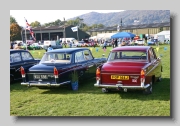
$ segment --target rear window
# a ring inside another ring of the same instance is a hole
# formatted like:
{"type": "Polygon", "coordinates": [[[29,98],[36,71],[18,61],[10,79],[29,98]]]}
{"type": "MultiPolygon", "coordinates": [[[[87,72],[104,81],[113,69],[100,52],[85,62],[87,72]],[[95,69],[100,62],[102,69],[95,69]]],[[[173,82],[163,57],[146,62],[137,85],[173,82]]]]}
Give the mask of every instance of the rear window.
{"type": "Polygon", "coordinates": [[[16,52],[18,53],[14,53],[10,54],[10,63],[18,62],[22,61],[21,58],[20,52],[16,52]]]}
{"type": "Polygon", "coordinates": [[[45,63],[49,64],[47,63],[53,63],[66,64],[70,64],[71,62],[72,54],[64,53],[48,53],[44,54],[44,55],[41,60],[40,63],[40,64],[45,63]]]}
{"type": "Polygon", "coordinates": [[[141,59],[146,60],[147,59],[147,55],[146,52],[138,51],[119,51],[115,52],[111,52],[108,58],[108,61],[121,60],[143,60],[141,59]]]}

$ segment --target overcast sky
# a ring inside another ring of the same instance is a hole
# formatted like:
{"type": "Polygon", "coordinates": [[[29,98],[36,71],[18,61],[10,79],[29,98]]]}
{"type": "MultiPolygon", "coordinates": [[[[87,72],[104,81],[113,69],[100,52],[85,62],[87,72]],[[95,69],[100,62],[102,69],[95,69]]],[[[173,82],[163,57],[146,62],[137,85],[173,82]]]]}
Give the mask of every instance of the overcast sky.
{"type": "Polygon", "coordinates": [[[42,24],[50,22],[52,22],[58,19],[63,20],[63,18],[64,16],[66,20],[67,19],[82,15],[83,14],[85,14],[91,12],[107,13],[112,12],[119,12],[123,10],[10,10],[10,15],[14,17],[19,25],[21,26],[25,26],[25,22],[24,17],[25,17],[30,25],[31,22],[38,21],[42,24]]]}

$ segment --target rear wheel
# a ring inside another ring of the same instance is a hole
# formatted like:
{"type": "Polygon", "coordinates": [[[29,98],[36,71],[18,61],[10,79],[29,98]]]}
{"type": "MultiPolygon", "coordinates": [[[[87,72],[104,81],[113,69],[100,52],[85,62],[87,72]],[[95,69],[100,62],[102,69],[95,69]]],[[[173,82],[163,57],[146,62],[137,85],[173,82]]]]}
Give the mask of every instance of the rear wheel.
{"type": "Polygon", "coordinates": [[[110,91],[106,88],[102,88],[102,92],[105,93],[109,92],[110,91]]]}

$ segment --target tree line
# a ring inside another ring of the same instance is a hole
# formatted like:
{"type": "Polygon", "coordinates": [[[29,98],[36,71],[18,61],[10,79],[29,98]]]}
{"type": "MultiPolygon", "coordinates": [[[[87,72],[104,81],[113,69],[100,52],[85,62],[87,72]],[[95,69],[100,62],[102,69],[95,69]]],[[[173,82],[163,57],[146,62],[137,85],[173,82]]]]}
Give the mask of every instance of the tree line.
{"type": "MultiPolygon", "coordinates": [[[[86,31],[84,32],[91,30],[89,29],[98,28],[96,27],[101,28],[106,27],[102,24],[94,24],[90,26],[88,26],[88,25],[84,23],[82,18],[77,17],[76,19],[68,20],[68,21],[64,19],[65,20],[62,20],[58,19],[53,22],[49,22],[44,24],[42,24],[38,21],[31,22],[30,24],[32,28],[43,26],[47,27],[48,26],[54,26],[67,25],[71,25],[78,26],[82,31],[86,31]]],[[[23,27],[21,26],[19,26],[19,25],[14,17],[10,16],[10,41],[21,40],[21,36],[23,27]]]]}

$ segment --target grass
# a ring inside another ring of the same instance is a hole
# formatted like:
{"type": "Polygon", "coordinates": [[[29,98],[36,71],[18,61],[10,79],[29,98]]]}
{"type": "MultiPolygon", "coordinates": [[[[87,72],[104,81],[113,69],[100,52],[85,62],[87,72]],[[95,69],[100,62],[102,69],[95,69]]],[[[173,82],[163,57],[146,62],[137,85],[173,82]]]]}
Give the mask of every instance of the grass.
{"type": "MultiPolygon", "coordinates": [[[[95,79],[87,80],[79,83],[79,91],[73,91],[65,87],[56,88],[52,89],[39,89],[35,87],[28,88],[20,85],[20,82],[16,82],[10,86],[10,115],[13,116],[170,116],[170,45],[161,45],[157,54],[162,55],[161,59],[162,59],[163,66],[162,81],[160,82],[156,82],[153,86],[153,94],[149,95],[143,95],[141,91],[116,92],[102,93],[100,88],[94,87],[95,79]]],[[[99,47],[97,52],[92,46],[92,52],[95,57],[101,57],[104,53],[106,58],[108,56],[109,52],[112,48],[109,46],[105,52],[99,47]]],[[[35,50],[30,51],[35,58],[41,58],[44,50],[35,50]]],[[[156,48],[156,46],[153,47],[156,48]]]]}

